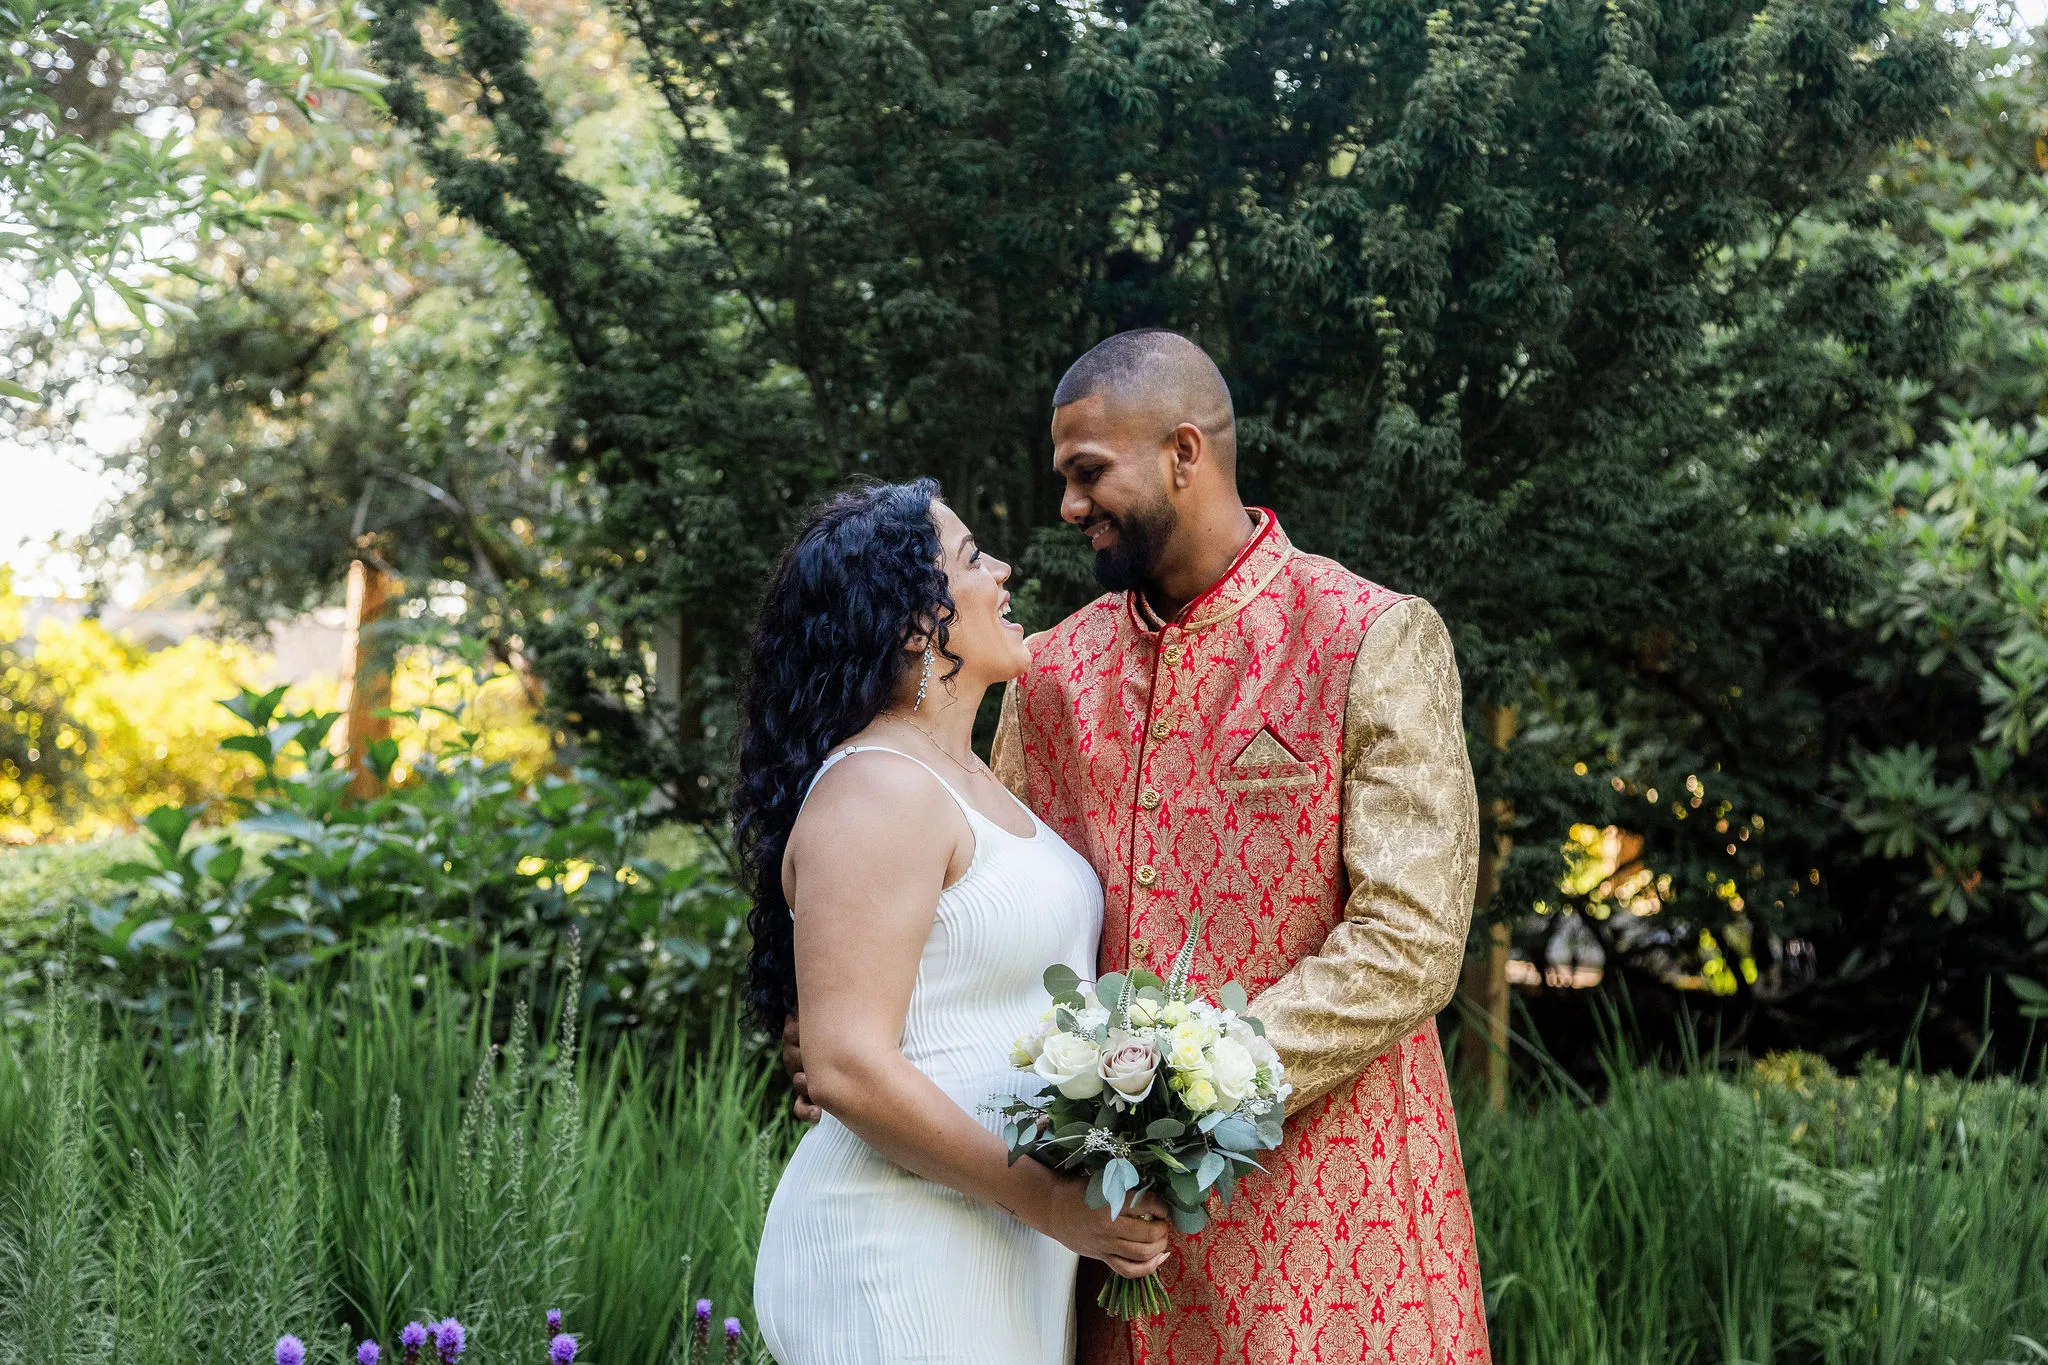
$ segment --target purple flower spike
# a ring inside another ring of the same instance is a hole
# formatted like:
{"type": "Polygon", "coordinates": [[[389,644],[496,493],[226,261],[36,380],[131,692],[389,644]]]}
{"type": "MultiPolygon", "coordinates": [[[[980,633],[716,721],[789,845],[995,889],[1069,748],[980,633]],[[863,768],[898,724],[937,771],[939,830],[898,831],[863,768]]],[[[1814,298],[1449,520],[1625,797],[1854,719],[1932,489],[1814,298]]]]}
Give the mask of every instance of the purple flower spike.
{"type": "Polygon", "coordinates": [[[466,1347],[466,1332],[462,1324],[451,1316],[435,1325],[433,1330],[435,1346],[443,1365],[451,1365],[459,1359],[466,1347]]]}
{"type": "Polygon", "coordinates": [[[560,1309],[549,1309],[545,1314],[547,1330],[551,1338],[561,1332],[562,1322],[562,1313],[560,1309]]]}
{"type": "Polygon", "coordinates": [[[425,1324],[418,1321],[414,1321],[407,1324],[400,1333],[400,1342],[406,1361],[411,1362],[428,1340],[428,1330],[425,1324]]]}
{"type": "Polygon", "coordinates": [[[712,1301],[706,1298],[697,1301],[695,1308],[695,1316],[698,1321],[708,1322],[712,1314],[712,1301]]]}
{"type": "Polygon", "coordinates": [[[742,1332],[742,1326],[739,1319],[735,1317],[728,1317],[724,1323],[725,1336],[729,1339],[738,1338],[742,1332]]]}
{"type": "Polygon", "coordinates": [[[735,1365],[739,1358],[742,1329],[740,1321],[734,1317],[728,1317],[724,1322],[725,1345],[724,1358],[726,1365],[735,1365]]]}
{"type": "Polygon", "coordinates": [[[305,1344],[293,1334],[287,1334],[280,1337],[276,1344],[274,1354],[276,1365],[303,1365],[306,1353],[305,1344]]]}
{"type": "Polygon", "coordinates": [[[564,1333],[557,1333],[551,1340],[549,1346],[549,1358],[552,1365],[571,1365],[577,1353],[578,1344],[574,1336],[564,1333]]]}
{"type": "Polygon", "coordinates": [[[355,1357],[358,1365],[378,1365],[380,1354],[380,1348],[374,1340],[365,1340],[357,1348],[355,1357]]]}

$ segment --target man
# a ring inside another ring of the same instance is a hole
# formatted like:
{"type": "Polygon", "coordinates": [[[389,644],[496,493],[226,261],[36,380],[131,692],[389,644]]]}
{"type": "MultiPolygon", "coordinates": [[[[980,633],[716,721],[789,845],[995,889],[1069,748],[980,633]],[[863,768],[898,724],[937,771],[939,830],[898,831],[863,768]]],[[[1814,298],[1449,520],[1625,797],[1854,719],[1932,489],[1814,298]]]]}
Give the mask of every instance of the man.
{"type": "Polygon", "coordinates": [[[1477,807],[1464,742],[1459,678],[1447,632],[1433,609],[1292,548],[1271,511],[1245,508],[1236,489],[1234,415],[1227,385],[1201,348],[1170,331],[1118,333],[1077,361],[1054,394],[1054,468],[1067,485],[1061,515],[1089,536],[1107,595],[1030,641],[1033,666],[1007,690],[991,763],[999,778],[1090,861],[1106,886],[1099,969],[1166,968],[1200,910],[1199,989],[1239,980],[1295,1085],[1284,1142],[1199,1235],[1180,1239],[1162,1272],[1174,1304],[1162,1319],[1124,1324],[1102,1316],[1084,1287],[1083,1365],[1386,1361],[1407,1365],[1490,1361],[1466,1184],[1434,1015],[1451,997],[1461,964],[1476,876],[1477,807]]]}

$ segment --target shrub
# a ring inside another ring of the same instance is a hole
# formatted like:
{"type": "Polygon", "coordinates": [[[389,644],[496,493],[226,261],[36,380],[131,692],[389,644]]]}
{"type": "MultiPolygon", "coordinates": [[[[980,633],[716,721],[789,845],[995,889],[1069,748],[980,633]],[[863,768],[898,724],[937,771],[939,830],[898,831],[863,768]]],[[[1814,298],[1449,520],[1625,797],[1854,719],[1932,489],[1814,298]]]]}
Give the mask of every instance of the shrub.
{"type": "MultiPolygon", "coordinates": [[[[214,834],[199,830],[197,807],[158,807],[144,819],[143,857],[113,866],[107,875],[128,889],[81,905],[84,964],[101,998],[147,1014],[169,1007],[174,1030],[193,1026],[192,982],[212,968],[246,979],[260,967],[292,979],[365,942],[415,935],[445,946],[464,978],[545,958],[572,928],[585,944],[592,1014],[605,1029],[700,1025],[725,997],[741,951],[742,902],[716,868],[716,846],[698,840],[696,862],[674,867],[644,852],[647,785],[550,772],[524,782],[508,762],[486,760],[478,732],[461,728],[419,754],[404,782],[392,782],[401,754],[395,740],[373,746],[372,761],[384,782],[368,800],[350,796],[350,773],[324,746],[334,715],[280,710],[285,689],[244,693],[226,704],[243,726],[221,746],[256,761],[253,795],[234,799],[236,817],[214,834]]],[[[56,923],[48,919],[12,951],[30,958],[58,955],[56,923]]]]}

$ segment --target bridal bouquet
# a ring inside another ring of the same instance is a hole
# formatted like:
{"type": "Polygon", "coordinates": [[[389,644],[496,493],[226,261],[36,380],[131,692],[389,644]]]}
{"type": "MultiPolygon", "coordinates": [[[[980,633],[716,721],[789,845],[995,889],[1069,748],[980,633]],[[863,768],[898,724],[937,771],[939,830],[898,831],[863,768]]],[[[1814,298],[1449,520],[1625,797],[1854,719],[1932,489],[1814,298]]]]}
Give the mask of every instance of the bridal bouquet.
{"type": "MultiPolygon", "coordinates": [[[[1243,987],[1227,982],[1218,992],[1220,1004],[1193,997],[1188,986],[1199,916],[1165,980],[1144,969],[1106,976],[1087,987],[1070,968],[1055,965],[1043,977],[1053,1003],[1036,1030],[1013,1044],[1012,1063],[1044,1082],[1035,1095],[997,1096],[992,1105],[1006,1119],[1003,1134],[1012,1162],[1027,1154],[1060,1171],[1089,1171],[1088,1203],[1118,1216],[1142,1190],[1159,1193],[1181,1233],[1197,1233],[1207,1225],[1206,1200],[1213,1191],[1227,1206],[1243,1169],[1259,1167],[1252,1153],[1280,1145],[1287,1085],[1283,1065],[1248,1008],[1243,987]]],[[[1138,1280],[1111,1277],[1097,1302],[1122,1319],[1157,1316],[1171,1304],[1157,1273],[1138,1280]]]]}

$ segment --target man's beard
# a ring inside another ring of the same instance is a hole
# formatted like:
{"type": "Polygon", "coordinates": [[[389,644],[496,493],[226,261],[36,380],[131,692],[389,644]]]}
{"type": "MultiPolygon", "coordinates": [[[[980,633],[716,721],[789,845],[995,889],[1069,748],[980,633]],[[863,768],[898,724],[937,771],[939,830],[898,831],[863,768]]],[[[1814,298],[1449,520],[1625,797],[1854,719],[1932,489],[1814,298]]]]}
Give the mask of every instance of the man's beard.
{"type": "Polygon", "coordinates": [[[1110,519],[1117,533],[1114,545],[1095,554],[1094,573],[1100,585],[1110,591],[1127,591],[1140,589],[1154,568],[1156,557],[1161,553],[1177,522],[1175,511],[1163,497],[1149,506],[1134,510],[1125,517],[1110,519]]]}

